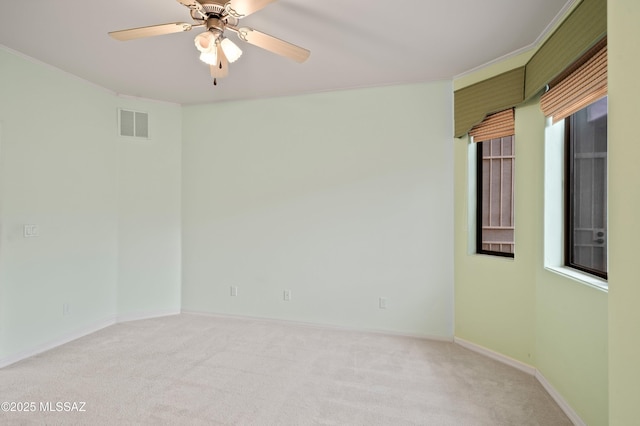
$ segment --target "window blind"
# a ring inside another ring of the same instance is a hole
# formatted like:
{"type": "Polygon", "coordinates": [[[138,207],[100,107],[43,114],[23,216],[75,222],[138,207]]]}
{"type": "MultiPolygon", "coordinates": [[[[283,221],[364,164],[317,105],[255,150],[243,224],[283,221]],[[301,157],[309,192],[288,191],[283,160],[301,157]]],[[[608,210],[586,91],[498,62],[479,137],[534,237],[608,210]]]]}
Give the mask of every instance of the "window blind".
{"type": "Polygon", "coordinates": [[[454,92],[455,137],[463,137],[475,125],[481,122],[487,114],[513,107],[524,100],[524,89],[525,67],[521,67],[461,89],[454,92]]]}
{"type": "Polygon", "coordinates": [[[599,99],[607,95],[607,45],[601,48],[581,65],[569,74],[541,97],[540,103],[543,113],[547,116],[553,117],[553,122],[555,123],[573,114],[599,99]]]}
{"type": "Polygon", "coordinates": [[[495,139],[507,137],[515,134],[515,128],[514,109],[510,107],[509,109],[487,116],[481,123],[475,126],[469,131],[469,135],[473,137],[473,142],[480,142],[495,139]]]}
{"type": "Polygon", "coordinates": [[[578,5],[545,43],[538,50],[526,65],[525,98],[529,99],[538,93],[550,82],[557,78],[560,74],[605,36],[607,31],[607,0],[582,0],[582,2],[578,5]]]}

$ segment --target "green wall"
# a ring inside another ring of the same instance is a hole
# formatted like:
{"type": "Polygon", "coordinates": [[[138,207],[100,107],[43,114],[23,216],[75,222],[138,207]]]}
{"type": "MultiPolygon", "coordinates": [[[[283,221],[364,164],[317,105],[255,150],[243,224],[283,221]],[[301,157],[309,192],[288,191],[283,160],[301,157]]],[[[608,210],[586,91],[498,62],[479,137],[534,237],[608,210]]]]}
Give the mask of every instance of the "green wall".
{"type": "MultiPolygon", "coordinates": [[[[637,258],[640,229],[638,214],[640,207],[640,166],[640,145],[633,140],[637,130],[637,101],[640,97],[640,82],[638,78],[640,35],[640,3],[635,0],[608,0],[609,90],[609,290],[607,294],[558,275],[542,268],[542,204],[525,211],[519,201],[516,207],[516,226],[534,228],[517,231],[517,257],[512,263],[467,254],[466,231],[460,229],[467,224],[466,190],[466,140],[455,141],[456,193],[456,335],[533,365],[550,381],[588,425],[623,426],[638,424],[640,385],[640,334],[638,330],[640,323],[640,269],[637,258]],[[521,275],[527,268],[522,266],[519,259],[532,243],[537,255],[525,260],[535,272],[534,277],[521,275]],[[530,301],[515,291],[504,291],[508,281],[516,283],[516,288],[528,293],[534,285],[536,297],[530,301]],[[524,330],[521,339],[512,339],[518,328],[524,330]],[[531,347],[535,348],[532,358],[527,355],[531,347]],[[535,323],[533,335],[530,326],[535,323]]],[[[541,117],[537,111],[524,106],[517,114],[517,159],[516,196],[543,202],[541,117]],[[528,171],[522,170],[523,161],[528,171]]],[[[455,88],[465,87],[466,82],[455,81],[455,88]]],[[[464,79],[473,82],[473,77],[464,79]]]]}
{"type": "Polygon", "coordinates": [[[535,350],[535,264],[533,260],[538,258],[537,243],[538,237],[534,230],[539,227],[540,217],[535,215],[524,215],[520,212],[535,210],[536,198],[522,195],[522,186],[531,184],[535,171],[535,162],[529,157],[542,155],[534,151],[528,154],[532,147],[523,140],[518,127],[522,127],[521,111],[517,109],[516,124],[516,166],[515,185],[516,255],[514,259],[472,254],[475,249],[469,249],[469,234],[468,217],[472,212],[469,207],[469,194],[474,194],[476,189],[469,189],[470,178],[469,158],[470,150],[475,149],[466,138],[455,141],[455,197],[456,201],[455,256],[456,336],[488,348],[527,364],[534,364],[535,350]],[[529,161],[524,162],[518,160],[526,155],[529,161]]]}
{"type": "Polygon", "coordinates": [[[640,308],[640,264],[638,258],[640,235],[640,145],[637,140],[638,126],[638,100],[640,96],[640,82],[638,71],[640,67],[640,3],[636,0],[608,0],[609,36],[609,91],[610,107],[609,130],[609,148],[610,156],[609,179],[610,269],[609,318],[610,426],[634,425],[640,423],[640,308]]]}
{"type": "Polygon", "coordinates": [[[516,109],[516,157],[515,190],[516,254],[513,260],[473,254],[469,247],[468,236],[469,194],[475,190],[469,187],[468,164],[469,142],[466,138],[455,140],[455,276],[456,336],[535,367],[551,384],[588,425],[606,425],[608,415],[607,360],[607,293],[544,269],[544,192],[545,118],[540,111],[538,100],[534,100],[516,109]]]}

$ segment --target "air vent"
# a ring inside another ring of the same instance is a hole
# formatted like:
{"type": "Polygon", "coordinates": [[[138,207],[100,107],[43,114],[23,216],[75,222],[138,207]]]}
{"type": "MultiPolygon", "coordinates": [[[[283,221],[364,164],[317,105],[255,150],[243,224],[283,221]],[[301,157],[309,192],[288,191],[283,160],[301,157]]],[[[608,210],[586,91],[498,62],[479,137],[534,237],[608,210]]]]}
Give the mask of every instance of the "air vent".
{"type": "Polygon", "coordinates": [[[119,124],[120,136],[133,137],[147,139],[149,138],[148,113],[119,109],[119,124]]]}

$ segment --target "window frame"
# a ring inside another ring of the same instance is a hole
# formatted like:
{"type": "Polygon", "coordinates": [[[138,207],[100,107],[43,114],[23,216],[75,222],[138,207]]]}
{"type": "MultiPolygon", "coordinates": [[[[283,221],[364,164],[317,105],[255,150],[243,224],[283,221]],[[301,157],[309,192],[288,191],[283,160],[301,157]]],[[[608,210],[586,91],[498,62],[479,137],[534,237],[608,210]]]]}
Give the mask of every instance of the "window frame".
{"type": "MultiPolygon", "coordinates": [[[[574,239],[573,227],[573,213],[575,209],[575,197],[573,192],[575,171],[574,164],[574,145],[572,137],[572,130],[575,126],[574,122],[576,113],[567,116],[564,120],[564,167],[565,171],[564,178],[564,191],[563,224],[564,266],[589,274],[604,280],[608,280],[608,264],[606,270],[602,271],[572,262],[573,255],[572,251],[574,239]]],[[[608,186],[608,166],[606,170],[604,186],[608,186]]],[[[605,211],[608,211],[608,194],[605,200],[605,211]]],[[[606,246],[606,259],[608,259],[608,243],[606,246]]],[[[608,160],[608,136],[607,138],[607,162],[608,160]]],[[[593,102],[583,108],[587,108],[595,102],[593,102]]]]}
{"type": "MultiPolygon", "coordinates": [[[[490,140],[474,142],[476,146],[476,204],[475,249],[476,254],[487,255],[515,259],[515,237],[513,244],[514,250],[510,253],[483,249],[482,235],[483,227],[483,171],[483,143],[491,143],[493,139],[488,139],[490,140]]],[[[512,138],[512,142],[515,148],[515,135],[508,135],[512,138]]],[[[513,184],[512,189],[512,200],[515,195],[515,187],[513,184]]],[[[513,154],[514,169],[515,174],[515,154],[513,154]]],[[[515,236],[515,223],[514,225],[514,238],[515,236]]],[[[515,209],[514,204],[511,209],[515,209]]]]}

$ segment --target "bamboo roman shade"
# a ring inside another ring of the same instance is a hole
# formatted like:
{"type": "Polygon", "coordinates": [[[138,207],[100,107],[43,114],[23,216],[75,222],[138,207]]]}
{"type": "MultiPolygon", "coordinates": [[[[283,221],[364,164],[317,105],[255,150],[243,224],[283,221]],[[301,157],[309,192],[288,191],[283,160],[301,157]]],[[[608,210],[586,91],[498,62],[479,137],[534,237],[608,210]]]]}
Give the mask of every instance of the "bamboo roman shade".
{"type": "Polygon", "coordinates": [[[526,66],[525,97],[528,99],[535,95],[573,63],[587,52],[593,46],[607,34],[607,0],[583,0],[562,23],[554,33],[540,48],[529,61],[526,66]]]}
{"type": "Polygon", "coordinates": [[[508,109],[488,116],[479,124],[475,126],[469,131],[469,135],[473,137],[473,142],[480,142],[510,136],[515,134],[515,126],[514,111],[513,107],[508,109]]]}
{"type": "Polygon", "coordinates": [[[524,101],[524,87],[525,67],[521,67],[456,91],[454,93],[455,137],[462,137],[475,125],[481,122],[488,114],[510,108],[524,101]]]}
{"type": "Polygon", "coordinates": [[[606,44],[585,62],[542,96],[540,102],[543,113],[547,116],[552,116],[555,123],[573,114],[599,99],[607,95],[607,49],[606,44]]]}

